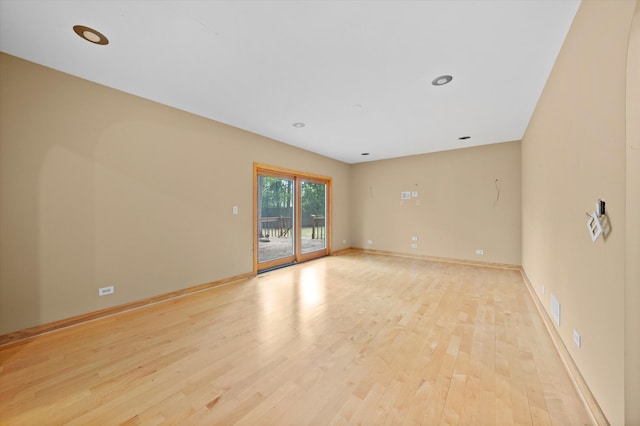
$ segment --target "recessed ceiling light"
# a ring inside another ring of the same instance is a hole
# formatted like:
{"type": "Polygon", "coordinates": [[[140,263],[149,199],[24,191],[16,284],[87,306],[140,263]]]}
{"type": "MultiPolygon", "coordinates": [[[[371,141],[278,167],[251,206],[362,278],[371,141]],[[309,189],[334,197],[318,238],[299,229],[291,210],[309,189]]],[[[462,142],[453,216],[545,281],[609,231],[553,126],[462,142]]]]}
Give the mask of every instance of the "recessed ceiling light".
{"type": "Polygon", "coordinates": [[[461,140],[465,140],[470,139],[470,136],[462,136],[457,139],[461,140]]]}
{"type": "Polygon", "coordinates": [[[364,152],[360,154],[363,156],[367,156],[371,154],[368,152],[364,152]]]}
{"type": "Polygon", "coordinates": [[[432,85],[436,86],[440,86],[445,85],[451,82],[453,78],[451,75],[444,75],[437,77],[432,81],[432,85]]]}
{"type": "Polygon", "coordinates": [[[96,30],[85,26],[77,25],[72,28],[76,34],[82,38],[92,43],[100,45],[106,45],[110,42],[105,36],[96,30]]]}
{"type": "Polygon", "coordinates": [[[292,126],[297,128],[301,128],[306,126],[306,124],[302,122],[296,122],[292,124],[292,126]]]}

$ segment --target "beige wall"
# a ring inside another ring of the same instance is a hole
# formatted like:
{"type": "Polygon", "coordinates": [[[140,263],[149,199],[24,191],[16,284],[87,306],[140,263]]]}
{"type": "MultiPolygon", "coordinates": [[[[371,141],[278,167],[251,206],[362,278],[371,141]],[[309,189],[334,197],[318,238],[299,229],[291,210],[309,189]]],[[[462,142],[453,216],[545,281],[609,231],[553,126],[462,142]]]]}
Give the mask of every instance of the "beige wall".
{"type": "Polygon", "coordinates": [[[252,271],[252,166],[254,161],[333,177],[333,249],[342,249],[342,239],[349,239],[349,165],[92,83],[0,53],[0,334],[252,271]],[[98,298],[97,288],[115,284],[115,295],[98,298]],[[239,206],[240,215],[231,215],[233,205],[239,206]]]}
{"type": "Polygon", "coordinates": [[[626,230],[625,115],[627,47],[631,20],[636,1],[584,1],[581,5],[522,141],[523,229],[523,266],[539,297],[548,310],[551,292],[561,303],[561,324],[558,331],[577,365],[610,422],[617,425],[625,424],[625,239],[631,237],[626,230]],[[585,212],[592,212],[598,197],[606,201],[609,235],[593,243],[587,233],[585,212]],[[573,344],[572,333],[575,328],[582,335],[582,348],[573,344]]]}
{"type": "Polygon", "coordinates": [[[631,29],[628,52],[627,73],[627,101],[626,124],[627,128],[626,161],[626,174],[627,232],[625,266],[625,359],[625,421],[629,424],[640,424],[640,405],[638,401],[640,394],[640,309],[639,303],[640,299],[640,2],[637,2],[631,29]]]}
{"type": "Polygon", "coordinates": [[[511,142],[352,165],[351,192],[352,201],[351,216],[353,247],[430,256],[520,265],[521,199],[520,142],[511,142]],[[418,191],[418,197],[410,200],[401,200],[402,191],[418,191]],[[418,236],[418,249],[411,248],[412,236],[418,236]],[[476,255],[476,249],[484,249],[484,255],[476,255]]]}

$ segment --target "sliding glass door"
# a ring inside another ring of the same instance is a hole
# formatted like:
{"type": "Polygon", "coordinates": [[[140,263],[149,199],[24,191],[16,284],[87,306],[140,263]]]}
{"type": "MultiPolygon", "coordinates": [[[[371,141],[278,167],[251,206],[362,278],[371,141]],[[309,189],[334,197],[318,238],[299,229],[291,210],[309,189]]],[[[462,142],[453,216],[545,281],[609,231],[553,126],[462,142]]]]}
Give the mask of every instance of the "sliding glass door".
{"type": "Polygon", "coordinates": [[[258,164],[254,164],[255,195],[254,200],[254,227],[255,231],[254,250],[254,271],[258,272],[293,263],[308,260],[329,254],[330,240],[330,178],[306,174],[258,164]]]}
{"type": "Polygon", "coordinates": [[[295,180],[282,176],[258,175],[258,205],[257,214],[258,264],[275,266],[295,261],[295,232],[294,225],[295,221],[294,198],[295,180]]]}

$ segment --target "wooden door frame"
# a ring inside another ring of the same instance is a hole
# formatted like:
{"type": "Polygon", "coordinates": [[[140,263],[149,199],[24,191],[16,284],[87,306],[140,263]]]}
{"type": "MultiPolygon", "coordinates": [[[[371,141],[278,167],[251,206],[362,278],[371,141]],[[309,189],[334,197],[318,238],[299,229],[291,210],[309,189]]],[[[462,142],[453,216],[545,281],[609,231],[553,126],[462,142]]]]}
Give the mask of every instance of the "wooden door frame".
{"type": "MultiPolygon", "coordinates": [[[[257,218],[258,210],[258,176],[263,175],[276,176],[294,180],[295,185],[294,210],[294,254],[291,258],[287,257],[287,261],[302,262],[316,258],[331,255],[331,237],[332,211],[331,207],[332,181],[331,177],[314,174],[253,162],[253,221],[253,273],[258,274],[258,222],[257,218]],[[325,196],[326,200],[325,211],[325,249],[305,254],[301,254],[301,233],[297,231],[301,226],[301,181],[326,184],[326,189],[325,196]]],[[[266,266],[264,269],[270,268],[269,262],[264,262],[260,265],[266,266]]]]}

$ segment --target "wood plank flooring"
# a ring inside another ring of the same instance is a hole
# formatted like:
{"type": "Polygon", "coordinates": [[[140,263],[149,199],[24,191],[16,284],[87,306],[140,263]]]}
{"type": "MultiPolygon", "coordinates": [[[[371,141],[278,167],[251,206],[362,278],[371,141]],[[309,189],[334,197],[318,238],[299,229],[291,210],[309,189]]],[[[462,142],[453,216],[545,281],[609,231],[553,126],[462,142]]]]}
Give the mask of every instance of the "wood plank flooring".
{"type": "Polygon", "coordinates": [[[357,252],[350,252],[271,272],[225,286],[41,336],[29,342],[0,350],[0,425],[170,424],[319,425],[331,424],[458,425],[580,425],[591,422],[564,369],[518,271],[430,261],[357,252]]]}

